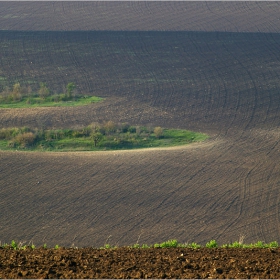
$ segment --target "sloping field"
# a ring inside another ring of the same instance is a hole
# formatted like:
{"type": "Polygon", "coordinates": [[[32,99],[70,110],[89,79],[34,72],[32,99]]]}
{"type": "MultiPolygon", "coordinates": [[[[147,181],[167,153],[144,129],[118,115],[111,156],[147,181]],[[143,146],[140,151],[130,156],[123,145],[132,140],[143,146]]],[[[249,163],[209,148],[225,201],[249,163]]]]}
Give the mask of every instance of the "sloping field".
{"type": "Polygon", "coordinates": [[[246,242],[279,240],[280,230],[279,224],[280,176],[279,155],[280,117],[279,112],[280,38],[278,21],[274,20],[280,11],[278,2],[235,3],[162,2],[103,2],[15,3],[1,2],[0,17],[0,40],[0,87],[11,86],[17,81],[36,87],[40,81],[46,82],[51,89],[59,91],[69,82],[74,82],[79,92],[107,98],[104,102],[81,107],[0,109],[0,126],[65,127],[87,125],[94,121],[110,120],[138,125],[153,125],[171,128],[184,128],[209,133],[210,139],[205,142],[177,148],[111,152],[61,153],[0,152],[0,240],[8,242],[12,239],[40,244],[72,246],[100,246],[106,242],[119,245],[135,243],[141,234],[139,243],[153,243],[172,238],[185,242],[195,241],[203,244],[213,238],[222,243],[234,241],[244,234],[246,242]],[[101,19],[89,15],[92,10],[101,15],[101,9],[108,15],[101,19]],[[188,11],[196,11],[200,18],[185,19],[188,11]],[[101,29],[127,30],[132,29],[145,31],[101,31],[101,29]],[[134,10],[128,17],[125,5],[134,10]],[[88,30],[84,31],[42,31],[42,30],[88,30]],[[144,13],[149,19],[139,22],[144,13]],[[43,11],[41,21],[35,18],[43,11]],[[72,20],[66,21],[71,10],[72,20]],[[219,31],[247,31],[246,33],[219,31]],[[149,8],[154,14],[148,17],[149,8]],[[187,20],[194,25],[184,24],[187,20]],[[127,21],[121,20],[120,13],[127,21]],[[182,12],[184,4],[187,12],[182,12]]]}
{"type": "Polygon", "coordinates": [[[36,1],[19,1],[15,2],[1,1],[0,18],[0,22],[1,30],[42,30],[40,31],[61,30],[66,31],[73,30],[108,30],[123,31],[128,30],[133,31],[137,30],[178,31],[223,31],[246,32],[279,32],[280,28],[279,15],[279,1],[258,1],[254,2],[246,1],[133,1],[36,1]]]}

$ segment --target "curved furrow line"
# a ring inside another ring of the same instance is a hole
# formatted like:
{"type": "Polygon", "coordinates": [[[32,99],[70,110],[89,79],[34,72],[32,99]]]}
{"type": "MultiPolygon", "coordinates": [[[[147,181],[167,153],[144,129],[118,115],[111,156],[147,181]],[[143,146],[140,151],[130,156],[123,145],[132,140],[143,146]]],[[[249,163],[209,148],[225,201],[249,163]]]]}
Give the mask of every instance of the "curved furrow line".
{"type": "MultiPolygon", "coordinates": [[[[229,26],[234,26],[234,30],[233,31],[230,27],[230,30],[224,30],[226,33],[226,31],[230,31],[239,32],[239,30],[236,24],[228,19],[228,18],[223,16],[219,14],[219,18],[222,18],[223,19],[231,25],[229,26]]],[[[205,3],[207,7],[207,8],[211,13],[212,14],[217,18],[217,13],[214,13],[210,7],[210,5],[213,3],[209,2],[209,4],[206,0],[205,3]]]]}
{"type": "MultiPolygon", "coordinates": [[[[132,67],[133,63],[129,63],[131,54],[132,51],[132,55],[137,59],[138,57],[133,49],[131,50],[127,45],[128,35],[121,33],[118,38],[118,43],[117,47],[119,48],[119,54],[117,51],[115,55],[116,59],[114,63],[119,64],[118,67],[116,64],[116,66],[113,70],[113,75],[118,76],[119,74],[119,78],[117,82],[117,87],[118,85],[119,89],[117,92],[117,95],[126,96],[131,96],[131,92],[135,92],[136,90],[136,96],[139,92],[139,89],[137,89],[133,86],[135,82],[131,82],[131,79],[136,76],[134,76],[135,70],[137,76],[138,69],[135,68],[137,67],[132,67]]],[[[133,39],[131,40],[135,40],[136,38],[135,34],[132,35],[133,39]]],[[[110,60],[112,61],[112,59],[110,56],[110,60]]],[[[114,79],[114,82],[116,82],[116,79],[114,79]]],[[[138,43],[138,39],[137,37],[137,41],[138,43]]],[[[112,78],[109,79],[113,80],[112,78]]]]}
{"type": "MultiPolygon", "coordinates": [[[[253,87],[254,93],[255,91],[253,105],[250,107],[253,108],[249,111],[248,109],[248,113],[250,113],[249,120],[247,120],[247,124],[243,123],[245,124],[244,131],[246,131],[250,126],[250,124],[254,121],[254,117],[256,113],[256,109],[258,104],[258,97],[259,93],[254,79],[251,73],[243,63],[238,57],[234,57],[243,68],[245,72],[248,76],[253,87]]],[[[254,65],[254,64],[251,59],[247,56],[248,60],[254,65]]]]}
{"type": "MultiPolygon", "coordinates": [[[[276,174],[279,170],[275,170],[275,168],[279,169],[274,162],[269,163],[269,162],[265,165],[265,170],[263,170],[263,163],[255,173],[252,177],[252,181],[251,183],[254,188],[254,192],[250,194],[250,198],[251,202],[249,202],[247,214],[250,220],[257,221],[259,222],[259,226],[258,230],[260,235],[262,235],[263,241],[266,237],[268,235],[264,233],[269,225],[267,219],[268,217],[272,217],[275,213],[275,208],[278,209],[277,200],[279,196],[279,192],[274,180],[276,174]]],[[[277,218],[274,215],[274,220],[277,218]]]]}
{"type": "Polygon", "coordinates": [[[205,31],[205,27],[206,27],[206,30],[208,30],[208,26],[210,26],[210,28],[209,29],[213,31],[217,31],[214,23],[213,22],[212,18],[210,17],[209,19],[208,14],[208,12],[212,13],[207,4],[206,1],[204,1],[200,3],[203,5],[202,11],[204,12],[204,13],[203,13],[207,20],[206,25],[207,26],[205,26],[203,21],[199,30],[200,31],[205,31]],[[205,11],[206,11],[206,15],[205,15],[205,11]]]}
{"type": "MultiPolygon", "coordinates": [[[[195,115],[195,108],[196,110],[195,102],[192,102],[191,98],[195,98],[195,97],[197,93],[195,89],[198,88],[198,83],[199,85],[198,79],[188,70],[192,65],[194,66],[196,62],[195,58],[194,58],[190,55],[187,56],[187,59],[186,56],[187,52],[188,54],[187,45],[183,45],[182,48],[183,48],[183,52],[181,55],[181,59],[182,61],[186,60],[186,64],[188,63],[184,69],[186,71],[187,81],[187,82],[190,86],[187,88],[188,92],[185,92],[185,89],[182,89],[180,95],[187,95],[188,99],[187,100],[190,104],[186,109],[190,110],[189,114],[185,109],[183,117],[188,116],[189,119],[190,118],[195,115]]],[[[180,108],[182,104],[178,104],[180,108]]],[[[179,101],[180,100],[176,101],[179,102],[179,101]]],[[[185,106],[187,105],[186,103],[185,106]]]]}
{"type": "MultiPolygon", "coordinates": [[[[232,113],[232,118],[226,130],[225,135],[227,135],[229,131],[234,125],[237,119],[237,117],[240,113],[241,99],[241,93],[239,89],[237,88],[233,94],[237,95],[236,101],[236,105],[234,107],[233,105],[234,111],[233,115],[232,113]]],[[[244,67],[240,61],[237,56],[232,53],[224,42],[222,41],[221,43],[224,49],[231,58],[232,56],[233,61],[237,61],[239,65],[241,65],[244,69],[244,67]]],[[[231,75],[232,74],[234,78],[234,82],[240,81],[240,75],[236,74],[236,71],[231,71],[231,75]]],[[[242,80],[246,83],[246,77],[243,75],[241,75],[242,80]]],[[[226,85],[225,87],[226,95],[229,96],[229,95],[226,89],[226,85]]],[[[226,104],[232,104],[232,102],[226,102],[226,104]]],[[[232,89],[234,89],[234,86],[232,86],[232,89]]],[[[222,75],[222,73],[219,74],[222,75]]],[[[226,68],[226,63],[225,66],[226,68]]],[[[229,108],[225,109],[226,110],[229,108]]]]}
{"type": "MultiPolygon", "coordinates": [[[[222,106],[216,106],[216,108],[211,108],[212,110],[211,111],[215,110],[215,112],[218,111],[217,114],[220,118],[224,118],[227,114],[228,110],[232,108],[227,108],[228,104],[231,104],[235,109],[236,114],[231,114],[231,121],[230,119],[228,124],[227,122],[227,126],[225,129],[224,135],[227,136],[230,129],[231,129],[236,118],[238,109],[240,105],[240,93],[238,89],[237,90],[237,97],[235,98],[233,93],[229,92],[228,88],[232,88],[232,84],[230,80],[226,82],[226,79],[222,79],[221,84],[222,82],[224,94],[223,102],[222,106]],[[222,107],[222,109],[218,110],[216,109],[220,107],[222,107]],[[234,100],[230,100],[229,98],[234,99],[232,98],[236,99],[236,101],[234,100]],[[236,102],[235,106],[232,102],[236,102]],[[229,84],[230,86],[226,85],[229,84]]],[[[224,74],[223,69],[228,69],[225,71],[229,71],[231,67],[228,67],[228,64],[223,61],[220,61],[224,64],[223,67],[216,67],[216,63],[213,63],[212,67],[214,68],[217,74],[217,77],[223,77],[224,74]]],[[[237,79],[238,80],[236,74],[232,70],[232,74],[236,82],[237,79]]],[[[222,45],[225,51],[227,51],[226,45],[222,43],[222,45]]],[[[220,101],[221,98],[220,93],[216,98],[220,101]]],[[[209,45],[208,44],[209,51],[211,50],[209,45]]],[[[215,55],[219,56],[219,53],[215,54],[215,55]]],[[[216,51],[215,49],[214,52],[216,51]]]]}
{"type": "MultiPolygon", "coordinates": [[[[198,70],[201,76],[202,77],[196,77],[197,79],[203,81],[203,86],[200,91],[204,91],[200,93],[203,95],[202,105],[203,106],[205,111],[205,105],[203,104],[209,104],[209,101],[211,101],[211,96],[209,96],[209,92],[211,92],[211,83],[206,72],[203,67],[200,66],[198,70]]],[[[205,58],[204,51],[199,49],[201,48],[200,47],[198,43],[194,40],[192,40],[192,44],[196,50],[198,55],[202,58],[202,61],[207,61],[206,56],[205,58]]],[[[207,112],[203,111],[203,114],[204,116],[209,114],[209,106],[207,106],[207,112]]]]}
{"type": "Polygon", "coordinates": [[[26,30],[122,30],[165,30],[226,31],[224,30],[232,31],[236,30],[244,32],[254,32],[258,30],[262,32],[279,32],[279,26],[278,18],[279,6],[277,2],[271,3],[263,2],[257,3],[253,2],[243,3],[228,2],[222,3],[207,3],[208,8],[204,2],[194,3],[186,1],[148,2],[139,1],[134,4],[125,1],[121,2],[116,1],[92,2],[85,2],[82,9],[78,2],[60,3],[47,2],[29,3],[10,3],[7,1],[2,3],[1,7],[6,13],[1,20],[3,29],[26,30]]]}
{"type": "Polygon", "coordinates": [[[240,212],[239,214],[231,225],[231,227],[235,227],[239,222],[239,220],[243,220],[241,218],[245,213],[249,220],[250,219],[247,215],[249,214],[245,211],[244,210],[245,202],[247,199],[250,200],[252,196],[251,178],[252,177],[251,174],[256,170],[257,170],[261,163],[255,163],[255,164],[247,173],[244,179],[243,178],[244,182],[243,187],[241,185],[241,195],[242,197],[240,203],[240,212]]]}
{"type": "MultiPolygon", "coordinates": [[[[71,74],[73,75],[73,71],[76,77],[78,77],[82,76],[83,78],[83,88],[87,88],[89,93],[92,88],[92,83],[89,78],[88,73],[80,64],[80,63],[77,57],[77,51],[72,44],[69,46],[67,46],[67,48],[69,55],[70,56],[69,61],[71,61],[71,66],[73,69],[71,74]]],[[[75,85],[79,85],[79,80],[76,80],[74,81],[75,85]]]]}
{"type": "Polygon", "coordinates": [[[6,17],[11,8],[8,6],[3,5],[0,11],[0,19],[5,18],[5,15],[6,17]]]}
{"type": "Polygon", "coordinates": [[[155,71],[149,71],[149,73],[154,81],[155,81],[155,85],[153,87],[153,91],[156,92],[155,97],[154,96],[151,104],[151,105],[155,107],[158,103],[158,99],[160,99],[160,96],[162,92],[160,83],[158,79],[157,74],[156,75],[155,71]]]}
{"type": "MultiPolygon", "coordinates": [[[[59,23],[58,27],[56,26],[55,25],[54,30],[64,31],[73,29],[70,26],[70,29],[67,28],[66,23],[68,20],[67,16],[65,15],[64,4],[61,2],[54,1],[53,3],[52,1],[52,9],[54,13],[54,17],[57,22],[59,23]]],[[[52,28],[53,30],[53,27],[52,28]]]]}
{"type": "MultiPolygon", "coordinates": [[[[149,54],[147,55],[147,49],[145,39],[142,37],[146,36],[143,34],[139,34],[139,38],[138,36],[139,41],[137,41],[138,49],[135,49],[135,44],[134,40],[129,37],[127,37],[127,42],[131,51],[133,54],[134,59],[131,58],[131,62],[137,64],[137,76],[139,80],[134,80],[133,91],[137,94],[136,97],[134,93],[134,95],[137,99],[147,101],[145,100],[150,101],[154,85],[150,86],[150,82],[147,82],[148,78],[151,79],[150,74],[150,68],[145,59],[144,60],[145,56],[150,56],[149,54]],[[137,92],[137,87],[139,87],[140,91],[138,90],[137,92]]],[[[139,122],[141,121],[139,118],[139,122]]]]}
{"type": "MultiPolygon", "coordinates": [[[[268,5],[262,5],[257,2],[256,3],[256,7],[262,12],[259,14],[269,15],[268,18],[273,18],[273,16],[275,13],[275,9],[266,9],[270,6],[268,5]]],[[[266,21],[266,22],[269,26],[267,29],[268,32],[279,32],[279,29],[277,28],[275,28],[275,23],[269,22],[271,21],[266,21]],[[272,27],[272,28],[268,28],[270,27],[272,27]]],[[[277,3],[278,5],[280,4],[276,2],[273,4],[277,3]]],[[[279,15],[276,12],[277,16],[279,15]]],[[[247,5],[248,7],[248,4],[247,5]]]]}
{"type": "MultiPolygon", "coordinates": [[[[276,218],[278,222],[279,223],[275,223],[275,229],[277,233],[276,237],[277,235],[278,237],[280,233],[279,218],[279,184],[275,182],[275,175],[280,173],[278,172],[280,172],[278,165],[276,163],[272,162],[273,163],[269,166],[271,171],[269,172],[265,178],[263,178],[267,187],[266,188],[264,192],[265,196],[261,196],[260,204],[256,205],[256,209],[255,211],[260,211],[259,216],[259,220],[266,223],[263,227],[264,229],[269,228],[269,223],[267,223],[267,220],[264,214],[269,215],[273,214],[276,218]],[[258,205],[262,205],[265,211],[262,211],[261,212],[258,205]],[[269,209],[272,208],[271,210],[269,209]]],[[[267,234],[263,233],[263,238],[265,239],[267,234]]],[[[268,167],[267,170],[269,170],[268,167]]]]}
{"type": "Polygon", "coordinates": [[[238,201],[236,205],[237,207],[238,205],[238,212],[235,218],[230,218],[233,220],[229,222],[228,222],[219,233],[218,236],[220,239],[223,235],[227,234],[227,232],[233,230],[231,229],[236,228],[241,216],[243,215],[244,202],[246,198],[246,180],[248,180],[248,175],[250,172],[251,171],[247,172],[245,170],[239,174],[239,184],[238,182],[239,190],[238,201]],[[245,186],[242,182],[245,180],[245,186]]]}
{"type": "MultiPolygon", "coordinates": [[[[110,84],[110,73],[103,71],[102,62],[106,68],[107,62],[106,58],[103,58],[102,47],[103,49],[103,43],[106,47],[106,39],[104,43],[102,40],[102,36],[98,36],[94,37],[94,35],[90,33],[86,33],[86,41],[85,45],[87,46],[89,55],[85,54],[81,61],[82,65],[80,66],[81,71],[85,72],[86,82],[86,87],[80,82],[78,83],[81,90],[83,90],[86,92],[92,92],[96,90],[98,92],[102,92],[106,96],[109,90],[110,84]],[[104,82],[100,85],[99,81],[104,82]]],[[[78,54],[80,50],[76,50],[78,54]]]]}
{"type": "MultiPolygon", "coordinates": [[[[149,96],[151,91],[151,95],[149,98],[152,106],[155,106],[157,98],[161,95],[162,92],[159,80],[158,79],[157,73],[152,69],[150,64],[153,59],[153,52],[155,52],[155,50],[149,46],[148,46],[146,42],[149,42],[150,39],[147,37],[145,40],[145,34],[139,36],[140,43],[140,48],[141,52],[135,51],[134,52],[136,58],[138,58],[138,63],[142,66],[144,77],[150,78],[148,79],[152,81],[152,86],[148,86],[148,95],[149,93],[149,96]],[[147,60],[149,61],[142,59],[142,55],[151,58],[147,60]],[[155,97],[153,96],[156,95],[155,97]]],[[[131,47],[133,47],[133,45],[131,42],[131,47]]]]}
{"type": "MultiPolygon", "coordinates": [[[[222,158],[226,156],[222,153],[218,155],[214,155],[216,156],[209,161],[208,159],[200,168],[195,170],[188,176],[183,169],[177,177],[185,182],[180,184],[175,188],[174,188],[165,199],[163,199],[159,206],[163,207],[172,203],[173,199],[178,203],[178,199],[175,199],[178,193],[183,192],[187,186],[201,186],[198,188],[202,191],[206,182],[211,181],[212,187],[215,183],[215,174],[209,172],[209,166],[217,165],[221,165],[220,163],[222,158]]],[[[197,195],[198,189],[196,188],[189,189],[187,197],[192,197],[192,203],[197,204],[193,202],[201,199],[197,195]]],[[[209,199],[206,204],[202,203],[202,208],[206,207],[206,209],[210,207],[209,201],[213,201],[214,205],[216,200],[215,197],[222,195],[220,193],[216,194],[209,194],[207,190],[204,196],[214,197],[213,199],[209,199]]],[[[193,160],[193,162],[188,162],[187,166],[188,168],[193,165],[196,166],[195,161],[197,160],[193,160]]],[[[203,197],[201,201],[206,201],[203,197]]],[[[221,174],[220,170],[217,174],[221,174]]]]}
{"type": "Polygon", "coordinates": [[[66,30],[68,29],[65,23],[67,22],[67,15],[65,11],[65,2],[60,2],[61,8],[61,14],[60,12],[62,26],[61,27],[62,30],[66,30]]]}
{"type": "MultiPolygon", "coordinates": [[[[193,114],[193,110],[197,110],[200,105],[197,104],[200,94],[203,90],[203,98],[206,98],[205,91],[208,93],[211,92],[211,84],[206,72],[200,64],[200,59],[201,58],[204,58],[203,51],[198,52],[200,57],[199,59],[198,57],[193,55],[193,49],[197,50],[199,47],[196,42],[197,38],[192,36],[187,36],[188,40],[183,42],[183,45],[179,47],[179,51],[182,47],[179,58],[181,63],[180,65],[187,73],[182,76],[183,82],[183,87],[180,95],[188,96],[186,101],[190,103],[191,107],[189,108],[189,105],[181,102],[179,98],[174,98],[173,103],[175,105],[179,108],[183,108],[184,115],[188,114],[188,118],[192,118],[192,116],[197,115],[197,113],[193,114]],[[190,113],[185,112],[186,109],[192,109],[190,113]],[[184,88],[184,83],[186,85],[184,88]]],[[[211,100],[211,96],[208,95],[208,100],[211,100]]],[[[202,103],[206,104],[205,99],[202,103]]]]}
{"type": "MultiPolygon", "coordinates": [[[[203,51],[200,52],[200,55],[206,63],[206,65],[209,60],[209,67],[215,71],[211,71],[211,76],[213,76],[211,80],[207,78],[208,84],[208,88],[211,89],[207,91],[208,99],[204,104],[208,104],[208,110],[206,115],[210,115],[211,112],[215,111],[216,113],[212,121],[216,122],[220,118],[224,118],[228,113],[228,108],[225,107],[229,104],[232,104],[233,101],[228,100],[230,97],[232,100],[232,97],[228,91],[228,87],[226,83],[226,79],[222,79],[219,77],[223,77],[224,73],[224,68],[227,68],[227,64],[218,67],[222,62],[219,57],[219,53],[216,53],[216,50],[211,48],[209,44],[206,44],[205,47],[207,47],[209,52],[208,51],[205,55],[203,51]],[[211,85],[215,85],[216,83],[219,87],[218,95],[216,91],[215,94],[212,98],[214,89],[211,85]],[[208,58],[211,57],[211,59],[208,58]],[[223,95],[220,94],[223,93],[223,95]],[[222,103],[222,105],[219,104],[222,103]]],[[[228,130],[232,127],[229,123],[226,129],[225,136],[228,130]]],[[[204,72],[206,77],[210,74],[205,72],[204,72]]],[[[239,96],[237,99],[237,103],[239,103],[239,96]]],[[[221,132],[223,134],[220,127],[219,136],[221,132]]],[[[195,43],[194,41],[194,45],[198,45],[195,43]]],[[[234,121],[232,119],[231,123],[234,121]]],[[[235,73],[232,74],[235,76],[235,73]]]]}
{"type": "MultiPolygon", "coordinates": [[[[263,82],[265,82],[265,85],[268,89],[269,90],[270,86],[266,81],[269,79],[271,79],[274,75],[274,71],[273,73],[270,69],[268,72],[269,73],[268,78],[267,80],[266,76],[264,75],[264,71],[261,71],[261,75],[263,78],[263,82]]],[[[260,102],[261,102],[263,98],[262,97],[260,93],[258,92],[256,84],[254,82],[254,86],[256,90],[255,98],[256,96],[256,102],[260,102]]],[[[258,66],[250,57],[249,59],[251,62],[255,67],[252,67],[252,69],[257,69],[258,67],[258,66]]],[[[268,112],[270,108],[270,104],[268,102],[268,108],[267,106],[266,112],[268,112]]],[[[256,81],[258,81],[260,83],[260,81],[259,77],[256,77],[256,81]]],[[[268,94],[269,96],[270,101],[271,99],[271,97],[270,90],[268,94]]],[[[266,113],[265,120],[263,121],[264,123],[268,116],[268,115],[266,113]]],[[[262,84],[261,83],[259,87],[261,88],[264,85],[262,84]]],[[[255,106],[255,108],[257,107],[261,107],[262,104],[260,103],[260,106],[255,106]]],[[[257,105],[259,104],[257,103],[256,103],[257,105]]],[[[266,97],[267,99],[267,94],[266,97]]]]}
{"type": "MultiPolygon", "coordinates": [[[[270,114],[270,112],[275,105],[277,103],[279,107],[279,102],[275,102],[275,103],[272,102],[273,98],[275,95],[275,88],[276,86],[274,81],[279,79],[279,75],[278,71],[273,71],[268,67],[266,66],[270,64],[272,59],[270,57],[269,60],[266,59],[261,67],[262,68],[264,68],[264,71],[261,71],[262,80],[265,81],[265,84],[261,84],[261,87],[265,86],[266,90],[266,94],[264,97],[263,92],[260,98],[261,104],[263,104],[267,107],[262,109],[264,110],[262,111],[266,110],[266,113],[261,115],[265,118],[260,122],[266,125],[270,125],[268,124],[274,125],[275,121],[271,122],[272,121],[268,118],[271,118],[273,114],[270,114]],[[271,84],[271,80],[272,82],[274,84],[271,84]]],[[[272,49],[269,44],[269,50],[271,54],[272,52],[273,54],[272,49]]],[[[277,101],[280,101],[279,97],[277,101]]],[[[272,60],[275,61],[275,59],[272,60]]]]}

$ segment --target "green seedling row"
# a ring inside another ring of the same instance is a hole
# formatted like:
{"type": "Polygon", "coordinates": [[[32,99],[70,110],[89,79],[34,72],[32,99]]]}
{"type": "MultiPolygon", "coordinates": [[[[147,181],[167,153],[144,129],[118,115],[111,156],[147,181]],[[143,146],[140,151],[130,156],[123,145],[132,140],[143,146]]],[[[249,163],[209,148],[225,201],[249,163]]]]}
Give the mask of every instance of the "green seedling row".
{"type": "MultiPolygon", "coordinates": [[[[232,248],[251,249],[255,248],[268,249],[273,249],[279,248],[278,241],[273,241],[269,243],[266,243],[262,241],[257,241],[256,243],[244,244],[238,241],[231,243],[219,245],[215,240],[211,240],[204,245],[204,246],[194,242],[190,243],[179,243],[176,239],[172,239],[161,243],[156,243],[151,245],[145,244],[141,245],[137,243],[130,246],[123,246],[123,247],[135,249],[163,248],[188,248],[192,249],[211,248],[232,248]]],[[[21,242],[17,242],[13,239],[10,243],[6,243],[0,244],[0,249],[24,250],[29,248],[33,250],[37,248],[33,243],[28,245],[21,242]]],[[[104,246],[97,248],[91,247],[97,249],[112,249],[123,248],[121,247],[115,246],[108,244],[104,244],[104,246]]],[[[53,248],[48,247],[46,243],[40,248],[49,249],[53,248]]],[[[62,248],[58,245],[54,245],[53,249],[57,249],[62,248]]],[[[74,247],[77,249],[79,247],[74,247]]]]}

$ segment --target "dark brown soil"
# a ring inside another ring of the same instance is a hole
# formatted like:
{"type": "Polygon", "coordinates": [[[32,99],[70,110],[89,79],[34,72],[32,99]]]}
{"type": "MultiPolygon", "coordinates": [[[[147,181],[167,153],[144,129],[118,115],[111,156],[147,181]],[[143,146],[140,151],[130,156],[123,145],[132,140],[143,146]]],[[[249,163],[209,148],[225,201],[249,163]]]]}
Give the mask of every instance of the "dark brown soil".
{"type": "Polygon", "coordinates": [[[214,278],[218,279],[233,278],[241,278],[245,279],[256,278],[280,278],[280,272],[279,261],[280,257],[280,249],[205,249],[207,248],[192,250],[194,249],[173,248],[159,249],[137,249],[123,248],[106,250],[89,248],[77,249],[73,248],[69,249],[62,248],[58,249],[45,249],[42,248],[33,250],[31,249],[24,250],[0,249],[0,278],[82,278],[153,278],[214,278]]]}

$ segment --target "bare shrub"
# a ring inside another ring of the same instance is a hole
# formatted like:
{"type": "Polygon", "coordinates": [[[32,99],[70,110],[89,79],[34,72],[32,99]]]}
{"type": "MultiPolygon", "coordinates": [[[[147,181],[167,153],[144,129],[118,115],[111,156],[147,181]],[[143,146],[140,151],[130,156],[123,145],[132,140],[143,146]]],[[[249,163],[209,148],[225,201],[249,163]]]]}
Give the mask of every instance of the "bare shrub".
{"type": "Polygon", "coordinates": [[[45,83],[40,83],[40,85],[39,94],[42,99],[44,99],[48,96],[50,95],[50,91],[47,87],[45,83]]]}
{"type": "Polygon", "coordinates": [[[30,132],[25,132],[27,133],[19,134],[17,135],[14,140],[19,146],[20,144],[20,147],[27,147],[32,145],[33,144],[34,144],[36,136],[35,137],[34,133],[30,132]]]}
{"type": "Polygon", "coordinates": [[[91,127],[89,126],[86,127],[82,129],[82,134],[87,137],[88,136],[89,136],[92,131],[91,127]]]}
{"type": "Polygon", "coordinates": [[[99,132],[100,128],[100,124],[94,122],[92,123],[88,126],[91,130],[93,132],[99,132]]]}
{"type": "Polygon", "coordinates": [[[14,101],[21,100],[22,98],[22,88],[20,84],[21,83],[15,83],[13,86],[12,96],[13,100],[14,101]]]}
{"type": "Polygon", "coordinates": [[[138,137],[140,135],[142,131],[140,126],[136,126],[136,133],[138,137]]]}
{"type": "Polygon", "coordinates": [[[163,129],[160,127],[155,127],[154,130],[155,135],[158,139],[159,138],[163,135],[163,129]]]}
{"type": "Polygon", "coordinates": [[[6,140],[11,138],[11,129],[7,128],[4,128],[0,129],[0,139],[6,139],[6,140]]]}
{"type": "Polygon", "coordinates": [[[116,126],[114,122],[113,121],[109,121],[107,122],[103,125],[103,126],[107,134],[111,134],[109,133],[114,132],[116,131],[116,126]]]}

